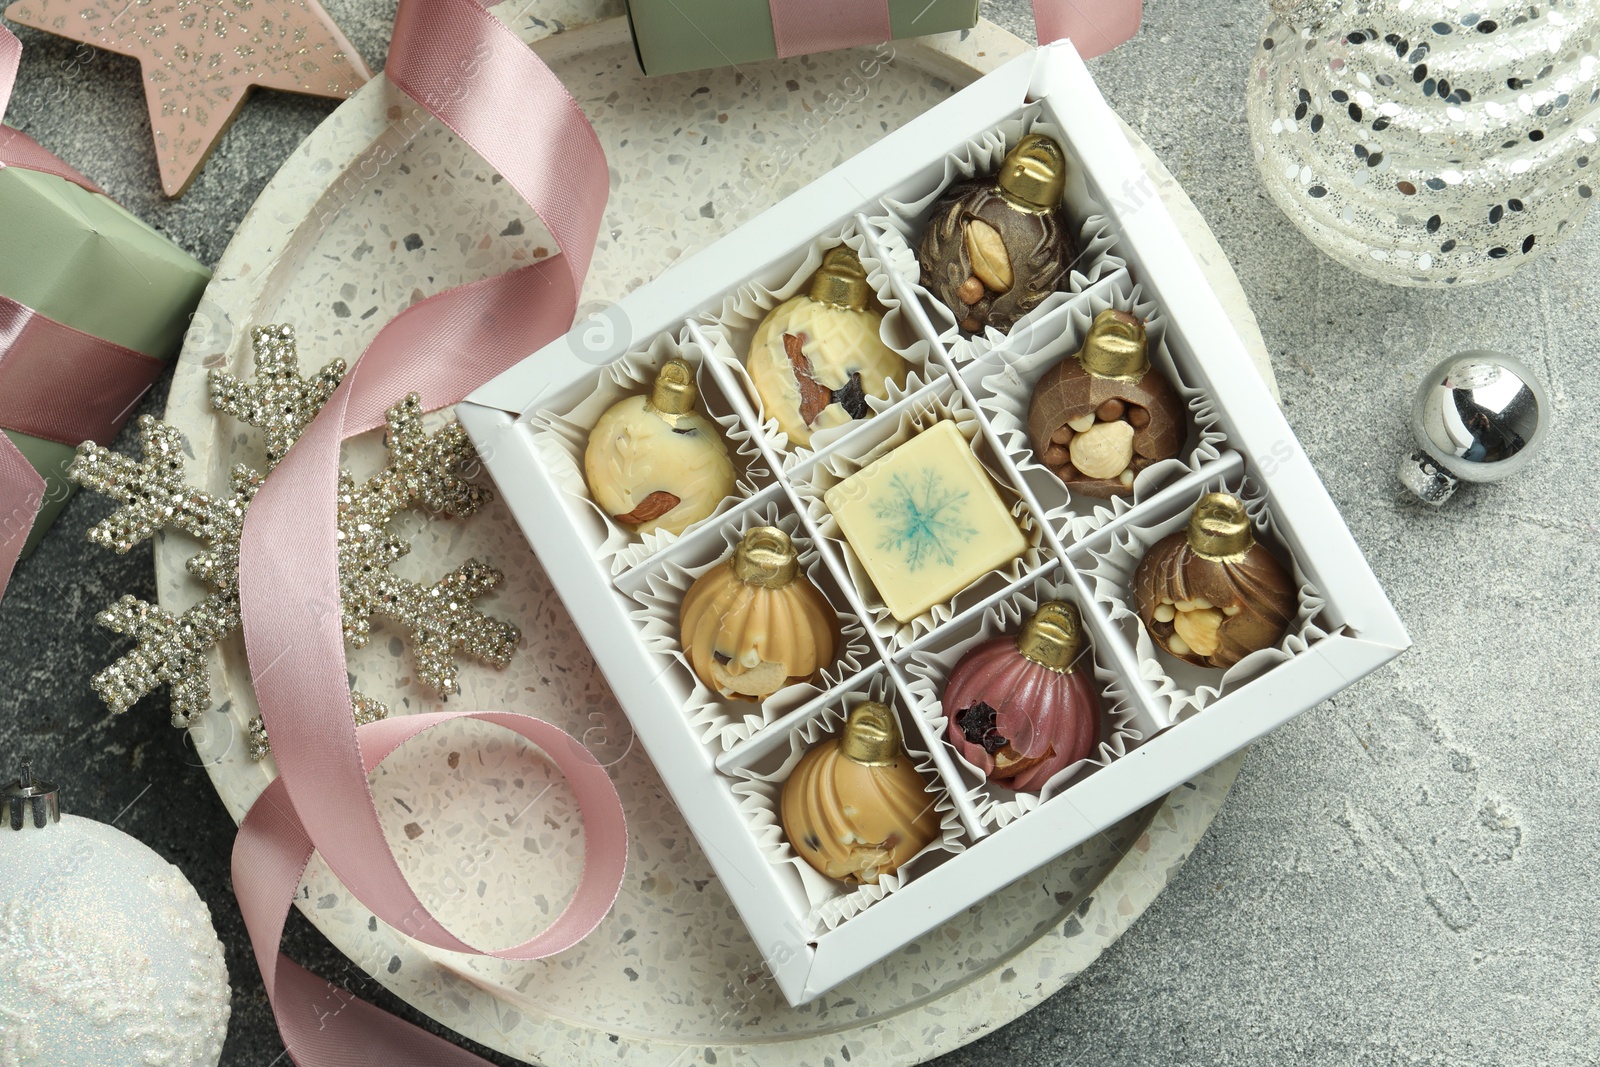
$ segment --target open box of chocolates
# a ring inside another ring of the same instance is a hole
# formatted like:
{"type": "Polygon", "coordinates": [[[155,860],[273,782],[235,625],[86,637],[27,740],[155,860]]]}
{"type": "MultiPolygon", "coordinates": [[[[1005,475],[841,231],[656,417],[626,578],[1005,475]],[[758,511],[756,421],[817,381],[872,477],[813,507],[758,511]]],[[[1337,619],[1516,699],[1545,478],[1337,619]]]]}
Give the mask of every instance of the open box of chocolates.
{"type": "Polygon", "coordinates": [[[803,1004],[1161,795],[1402,652],[1410,641],[1266,389],[1230,322],[1159,200],[1126,195],[1149,181],[1069,43],[1016,59],[618,303],[601,331],[588,322],[475,393],[457,412],[789,1001],[803,1004]]]}

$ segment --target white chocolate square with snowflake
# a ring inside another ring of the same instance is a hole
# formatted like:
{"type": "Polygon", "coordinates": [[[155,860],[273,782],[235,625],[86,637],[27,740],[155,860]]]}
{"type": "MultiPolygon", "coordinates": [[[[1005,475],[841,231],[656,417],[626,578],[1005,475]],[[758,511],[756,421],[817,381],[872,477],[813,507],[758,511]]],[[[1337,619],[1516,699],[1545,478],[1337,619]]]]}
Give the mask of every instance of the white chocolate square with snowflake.
{"type": "Polygon", "coordinates": [[[887,607],[899,622],[908,622],[1024,552],[1028,544],[993,483],[953,421],[942,420],[826,492],[823,498],[887,607]]]}

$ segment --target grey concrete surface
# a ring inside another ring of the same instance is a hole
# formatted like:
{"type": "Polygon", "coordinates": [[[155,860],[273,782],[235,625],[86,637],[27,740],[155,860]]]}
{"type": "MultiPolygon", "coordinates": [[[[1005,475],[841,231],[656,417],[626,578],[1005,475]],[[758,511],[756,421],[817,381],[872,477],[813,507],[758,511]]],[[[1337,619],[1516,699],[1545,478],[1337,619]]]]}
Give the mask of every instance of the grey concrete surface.
{"type": "MultiPolygon", "coordinates": [[[[1274,359],[1289,419],[1417,642],[1408,656],[1256,745],[1223,812],[1179,876],[1143,918],[1086,974],[1033,1013],[939,1062],[950,1067],[1023,1064],[1590,1065],[1600,1063],[1600,860],[1600,722],[1596,630],[1600,626],[1599,379],[1595,371],[1600,322],[1600,223],[1594,218],[1559,251],[1504,283],[1447,293],[1391,289],[1352,276],[1307,245],[1258,189],[1244,120],[1243,86],[1265,0],[1149,0],[1137,39],[1091,66],[1112,105],[1140,132],[1209,219],[1251,298],[1274,359]],[[1402,416],[1420,372],[1450,352],[1482,346],[1516,352],[1547,376],[1557,422],[1547,452],[1525,476],[1496,488],[1467,487],[1437,512],[1405,501],[1390,471],[1405,443],[1402,416]]],[[[121,558],[85,544],[83,533],[109,506],[80,495],[37,555],[22,565],[0,613],[0,759],[26,752],[72,783],[72,807],[137,835],[182,867],[208,902],[228,950],[235,995],[227,1067],[267,1067],[283,1054],[227,883],[232,826],[165,712],[163,695],[108,721],[86,682],[119,648],[91,617],[120,593],[154,595],[149,546],[121,558]]],[[[134,63],[22,30],[28,51],[10,117],[199,257],[214,262],[248,205],[288,152],[331,108],[323,102],[266,92],[255,97],[184,200],[161,198],[134,63]]],[[[393,0],[330,0],[328,6],[376,68],[383,60],[393,0]]],[[[314,970],[344,973],[335,951],[295,917],[286,948],[314,970]]],[[[1022,0],[993,0],[984,13],[1026,37],[1032,34],[1022,0]]],[[[374,986],[352,990],[416,1019],[374,986]]]]}

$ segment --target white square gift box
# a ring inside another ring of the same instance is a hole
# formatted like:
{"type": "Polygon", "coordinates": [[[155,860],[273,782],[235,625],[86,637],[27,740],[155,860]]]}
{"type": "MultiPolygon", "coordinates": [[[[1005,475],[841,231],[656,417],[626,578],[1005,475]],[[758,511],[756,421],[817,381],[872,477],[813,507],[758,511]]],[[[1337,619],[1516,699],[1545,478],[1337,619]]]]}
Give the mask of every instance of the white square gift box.
{"type": "Polygon", "coordinates": [[[811,1000],[971,905],[1111,825],[1400,654],[1410,641],[1164,207],[1153,197],[1129,200],[1149,180],[1072,46],[1061,42],[1007,64],[621,301],[607,315],[607,330],[588,322],[477,391],[457,412],[790,1003],[811,1000]],[[1025,535],[1021,555],[907,623],[888,612],[824,501],[829,487],[938,422],[951,422],[970,445],[1025,535]],[[913,246],[939,194],[954,181],[993,170],[1008,147],[1031,130],[1054,135],[1070,159],[1066,203],[1082,251],[1067,284],[1008,332],[963,339],[950,314],[920,287],[913,246]],[[966,648],[1014,627],[1044,599],[1069,599],[1081,609],[1107,722],[1096,749],[1034,796],[989,783],[944,740],[941,683],[966,648]],[[1077,499],[1033,457],[1024,427],[1029,394],[1044,369],[1077,351],[1093,316],[1111,307],[1145,318],[1152,359],[1187,401],[1192,427],[1182,455],[1141,471],[1131,501],[1077,499]],[[1290,557],[1300,608],[1282,642],[1222,672],[1188,666],[1157,649],[1131,610],[1131,573],[1147,548],[1181,525],[1201,494],[1221,487],[1245,499],[1259,534],[1290,557]],[[759,703],[728,701],[695,679],[678,645],[677,610],[685,589],[754,525],[779,525],[796,539],[801,565],[840,616],[839,656],[832,667],[759,703]],[[877,885],[847,886],[816,873],[788,848],[777,817],[780,786],[808,746],[837,732],[850,708],[867,698],[891,704],[940,822],[934,841],[877,885]],[[803,288],[827,249],[843,242],[856,249],[886,315],[881,336],[913,369],[867,419],[814,434],[809,447],[791,447],[764,413],[741,358],[764,312],[803,288]],[[652,367],[671,354],[694,366],[703,404],[729,442],[738,486],[713,514],[679,534],[633,534],[591,502],[581,471],[586,432],[610,401],[644,389],[652,367]]]}

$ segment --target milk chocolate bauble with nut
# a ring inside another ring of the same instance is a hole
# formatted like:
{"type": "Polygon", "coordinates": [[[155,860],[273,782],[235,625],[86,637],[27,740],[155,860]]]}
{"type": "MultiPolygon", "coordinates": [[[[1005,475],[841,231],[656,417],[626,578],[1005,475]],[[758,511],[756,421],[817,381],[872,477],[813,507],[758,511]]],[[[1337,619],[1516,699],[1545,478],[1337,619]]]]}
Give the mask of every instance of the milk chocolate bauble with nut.
{"type": "Polygon", "coordinates": [[[965,336],[992,327],[1004,333],[1048,296],[1066,287],[1076,249],[1062,206],[1067,161],[1059,143],[1040,134],[1028,134],[1005,157],[996,176],[968,181],[952,187],[937,205],[917,249],[922,284],[950,309],[965,336]]]}
{"type": "Polygon", "coordinates": [[[1109,308],[1097,315],[1079,351],[1047,370],[1035,387],[1026,424],[1035,455],[1075,493],[1098,498],[1131,495],[1137,474],[1152,463],[1176,457],[1188,435],[1184,402],[1163,375],[1149,364],[1147,331],[1139,317],[1109,308]]]}
{"type": "Polygon", "coordinates": [[[788,685],[804,682],[835,659],[837,616],[819,590],[798,569],[797,553],[788,535],[774,527],[758,527],[748,530],[729,557],[698,578],[687,591],[680,609],[681,644],[691,667],[704,684],[728,698],[761,701],[788,685]]]}
{"type": "Polygon", "coordinates": [[[812,433],[871,416],[866,397],[888,400],[888,382],[903,384],[910,366],[881,340],[882,315],[873,307],[866,274],[856,253],[845,244],[828,251],[807,292],[783,302],[769,312],[756,329],[745,364],[761,400],[765,415],[774,418],[792,446],[810,447],[812,433]]]}
{"type": "Polygon", "coordinates": [[[1089,755],[1098,739],[1101,725],[1100,702],[1089,670],[1076,664],[1083,646],[1081,616],[1072,603],[1052,601],[1041,604],[1016,636],[1003,636],[979,644],[964,655],[952,672],[942,699],[951,744],[989,779],[1018,791],[1039,793],[1052,776],[1089,755]]]}
{"type": "Polygon", "coordinates": [[[735,470],[717,425],[695,409],[699,397],[692,368],[684,359],[670,358],[661,366],[650,393],[626,398],[605,411],[591,431],[585,453],[585,477],[594,501],[619,524],[646,533],[659,530],[676,534],[713,513],[722,501],[735,491],[735,470]]]}
{"type": "Polygon", "coordinates": [[[1250,654],[1277,645],[1299,608],[1294,577],[1266,547],[1256,542],[1249,517],[1240,499],[1225,493],[1209,493],[1197,505],[1186,528],[1164,538],[1148,551],[1134,575],[1135,606],[1138,616],[1154,641],[1167,652],[1194,665],[1223,669],[1231,667],[1250,654]]]}
{"type": "Polygon", "coordinates": [[[938,837],[940,826],[932,795],[903,747],[896,715],[887,705],[867,701],[853,708],[839,736],[820,742],[804,755],[784,784],[780,800],[780,818],[787,840],[798,855],[823,875],[852,884],[876,884],[881,876],[893,873],[938,837]]]}

